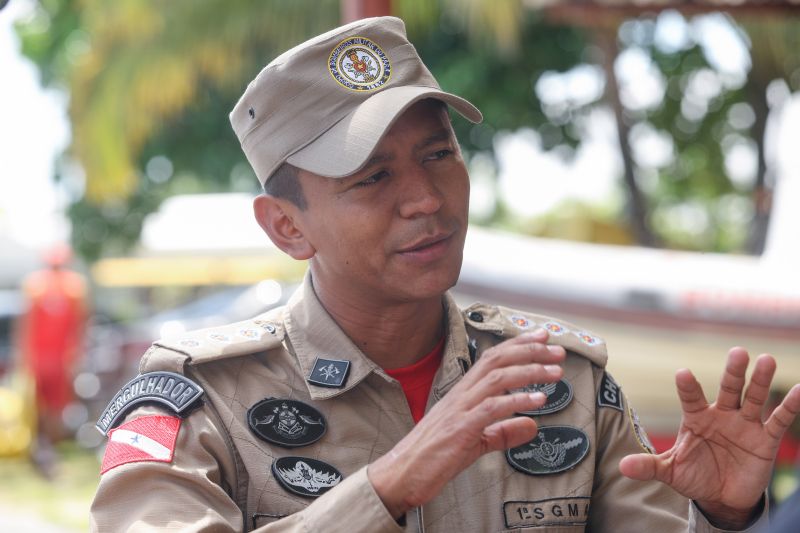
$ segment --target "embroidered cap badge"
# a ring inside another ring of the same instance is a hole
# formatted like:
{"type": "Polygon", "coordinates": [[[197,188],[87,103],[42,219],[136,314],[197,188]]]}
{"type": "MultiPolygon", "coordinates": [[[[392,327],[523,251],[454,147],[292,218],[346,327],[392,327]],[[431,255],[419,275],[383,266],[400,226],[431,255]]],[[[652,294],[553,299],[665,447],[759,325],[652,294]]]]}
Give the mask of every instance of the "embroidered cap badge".
{"type": "Polygon", "coordinates": [[[391,75],[391,63],[381,48],[371,40],[361,37],[351,37],[340,42],[331,52],[328,63],[328,69],[335,80],[344,87],[356,91],[371,91],[379,88],[387,82],[391,75]]]}

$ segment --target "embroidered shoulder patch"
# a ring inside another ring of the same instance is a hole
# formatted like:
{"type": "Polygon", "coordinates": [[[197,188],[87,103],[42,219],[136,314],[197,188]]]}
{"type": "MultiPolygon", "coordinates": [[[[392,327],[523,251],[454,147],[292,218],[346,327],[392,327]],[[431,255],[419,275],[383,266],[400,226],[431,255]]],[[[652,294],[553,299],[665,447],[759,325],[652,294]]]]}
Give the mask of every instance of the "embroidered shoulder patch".
{"type": "Polygon", "coordinates": [[[608,407],[623,412],[622,397],[619,386],[607,372],[604,372],[597,395],[597,403],[598,407],[608,407]]]}
{"type": "Polygon", "coordinates": [[[176,440],[181,424],[181,418],[170,416],[153,415],[140,417],[125,423],[109,432],[109,438],[105,451],[101,467],[101,474],[121,465],[136,462],[171,462],[173,458],[176,440]]]}
{"type": "Polygon", "coordinates": [[[136,377],[124,385],[107,406],[96,423],[96,427],[103,435],[107,435],[120,419],[135,406],[148,402],[154,402],[167,408],[177,415],[184,416],[199,404],[204,392],[202,388],[193,381],[182,375],[172,372],[158,371],[143,374],[136,377]]]}

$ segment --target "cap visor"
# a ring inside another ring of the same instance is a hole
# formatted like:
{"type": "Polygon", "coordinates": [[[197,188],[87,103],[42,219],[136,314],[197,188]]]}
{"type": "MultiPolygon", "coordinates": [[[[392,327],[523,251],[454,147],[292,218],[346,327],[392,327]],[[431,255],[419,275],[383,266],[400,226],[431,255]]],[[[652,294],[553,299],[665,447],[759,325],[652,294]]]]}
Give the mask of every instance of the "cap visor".
{"type": "Polygon", "coordinates": [[[286,161],[294,166],[321,176],[337,178],[348,176],[359,170],[367,161],[384,135],[400,115],[414,103],[427,98],[433,98],[446,103],[467,119],[474,123],[482,122],[482,116],[479,110],[465,99],[431,87],[409,86],[388,88],[370,97],[350,113],[310,143],[288,157],[286,161]]]}

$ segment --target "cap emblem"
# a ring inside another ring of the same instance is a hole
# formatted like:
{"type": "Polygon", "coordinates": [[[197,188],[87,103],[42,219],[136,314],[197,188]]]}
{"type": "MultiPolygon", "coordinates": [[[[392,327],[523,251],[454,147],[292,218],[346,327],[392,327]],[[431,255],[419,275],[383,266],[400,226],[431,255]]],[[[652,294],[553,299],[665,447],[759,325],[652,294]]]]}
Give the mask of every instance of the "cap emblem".
{"type": "Polygon", "coordinates": [[[391,63],[381,48],[371,40],[361,37],[351,37],[340,42],[333,50],[329,58],[328,67],[333,78],[342,86],[355,91],[370,91],[378,89],[387,82],[391,74],[391,63]]]}

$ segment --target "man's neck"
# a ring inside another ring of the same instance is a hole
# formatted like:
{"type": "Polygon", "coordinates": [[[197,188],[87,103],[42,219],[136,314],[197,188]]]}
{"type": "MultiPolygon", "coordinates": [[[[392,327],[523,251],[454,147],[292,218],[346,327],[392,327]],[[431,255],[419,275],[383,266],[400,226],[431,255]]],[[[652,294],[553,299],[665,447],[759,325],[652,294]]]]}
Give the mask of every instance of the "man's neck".
{"type": "Polygon", "coordinates": [[[445,331],[445,314],[441,296],[422,301],[382,304],[368,298],[362,298],[336,290],[315,282],[314,287],[315,293],[325,309],[344,332],[365,355],[382,368],[389,369],[405,367],[418,361],[435,348],[445,331]]]}

